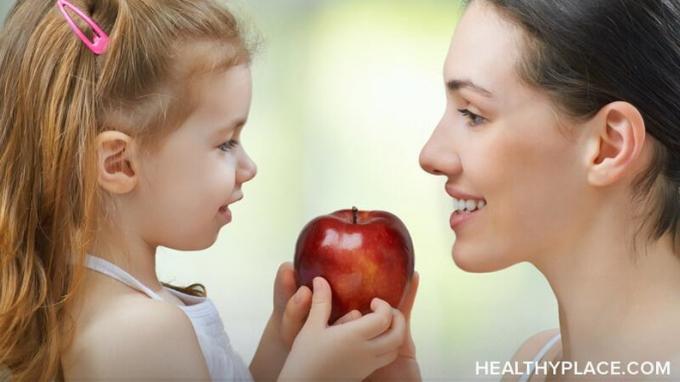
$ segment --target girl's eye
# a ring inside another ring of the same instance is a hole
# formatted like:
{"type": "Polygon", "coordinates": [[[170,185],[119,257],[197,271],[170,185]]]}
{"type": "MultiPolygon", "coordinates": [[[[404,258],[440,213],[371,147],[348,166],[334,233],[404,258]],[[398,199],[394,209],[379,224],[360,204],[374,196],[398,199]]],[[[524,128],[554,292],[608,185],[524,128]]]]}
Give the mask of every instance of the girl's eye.
{"type": "Polygon", "coordinates": [[[466,109],[458,109],[458,112],[465,117],[469,119],[468,125],[471,126],[477,126],[484,123],[486,119],[474,113],[473,113],[466,109]]]}
{"type": "Polygon", "coordinates": [[[220,150],[227,152],[231,149],[237,146],[238,146],[239,142],[233,139],[226,142],[219,146],[220,150]]]}

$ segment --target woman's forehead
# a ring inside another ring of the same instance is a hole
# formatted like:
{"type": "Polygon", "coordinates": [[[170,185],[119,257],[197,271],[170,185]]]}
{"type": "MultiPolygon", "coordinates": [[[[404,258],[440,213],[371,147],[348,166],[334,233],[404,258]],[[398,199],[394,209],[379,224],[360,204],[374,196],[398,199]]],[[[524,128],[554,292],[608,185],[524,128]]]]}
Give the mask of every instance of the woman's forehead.
{"type": "Polygon", "coordinates": [[[521,30],[505,19],[491,6],[482,1],[474,1],[469,6],[457,25],[444,67],[444,75],[446,83],[455,80],[468,80],[496,94],[495,90],[516,86],[520,84],[516,69],[520,57],[523,37],[521,30]]]}

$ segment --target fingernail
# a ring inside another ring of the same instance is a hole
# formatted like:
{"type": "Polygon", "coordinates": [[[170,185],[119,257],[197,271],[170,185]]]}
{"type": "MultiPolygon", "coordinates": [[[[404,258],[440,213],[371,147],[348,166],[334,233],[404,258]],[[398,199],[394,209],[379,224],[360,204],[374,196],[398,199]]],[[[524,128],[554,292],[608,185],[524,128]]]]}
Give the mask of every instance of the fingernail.
{"type": "Polygon", "coordinates": [[[314,291],[318,291],[316,290],[321,287],[321,280],[317,277],[313,279],[313,287],[314,291]]]}

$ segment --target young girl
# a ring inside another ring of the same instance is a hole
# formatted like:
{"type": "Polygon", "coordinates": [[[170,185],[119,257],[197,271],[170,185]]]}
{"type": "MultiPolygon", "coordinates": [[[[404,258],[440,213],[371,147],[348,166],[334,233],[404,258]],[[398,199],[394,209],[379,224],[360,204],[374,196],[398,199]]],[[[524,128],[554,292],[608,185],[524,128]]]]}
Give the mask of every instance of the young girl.
{"type": "MultiPolygon", "coordinates": [[[[521,262],[530,262],[546,277],[558,301],[560,328],[543,332],[529,339],[518,351],[513,361],[533,365],[506,376],[507,380],[533,380],[573,378],[577,364],[581,371],[600,362],[597,376],[616,380],[646,378],[680,378],[680,149],[680,44],[680,7],[677,1],[582,0],[471,0],[456,29],[444,67],[447,102],[446,111],[421,153],[420,163],[430,174],[446,177],[445,191],[454,201],[450,224],[456,235],[452,258],[460,268],[473,272],[496,271],[521,262]],[[530,363],[543,361],[560,361],[566,367],[553,374],[530,363]],[[652,374],[642,374],[639,362],[660,362],[661,367],[651,364],[652,374]]],[[[407,366],[409,359],[402,357],[400,364],[407,366]]]]}
{"type": "Polygon", "coordinates": [[[328,327],[331,304],[330,288],[322,278],[315,279],[314,293],[303,287],[296,291],[291,265],[283,265],[275,281],[275,307],[249,369],[231,348],[218,313],[200,284],[181,289],[159,282],[155,272],[155,252],[160,245],[180,250],[201,250],[213,244],[220,229],[232,220],[229,206],[243,197],[242,185],[254,177],[257,169],[239,142],[251,102],[250,51],[232,15],[212,0],[76,0],[19,0],[12,10],[0,35],[0,282],[0,362],[15,381],[40,381],[56,379],[219,380],[282,379],[363,378],[394,359],[406,333],[404,316],[380,299],[373,300],[373,312],[362,317],[354,312],[328,327]]]}

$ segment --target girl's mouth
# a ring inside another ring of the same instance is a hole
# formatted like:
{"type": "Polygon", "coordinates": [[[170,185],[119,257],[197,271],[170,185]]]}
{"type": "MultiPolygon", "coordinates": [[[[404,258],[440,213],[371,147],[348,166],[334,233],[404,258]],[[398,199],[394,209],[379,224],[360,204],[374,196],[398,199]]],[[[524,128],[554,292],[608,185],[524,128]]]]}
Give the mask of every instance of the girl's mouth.
{"type": "Polygon", "coordinates": [[[225,222],[225,224],[230,222],[232,219],[232,215],[230,210],[229,209],[228,205],[227,205],[220,207],[219,211],[218,209],[219,214],[223,219],[225,222]]]}

